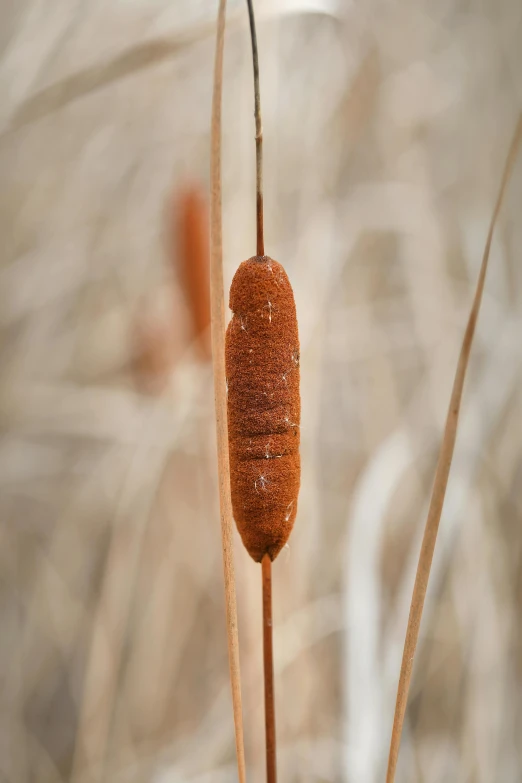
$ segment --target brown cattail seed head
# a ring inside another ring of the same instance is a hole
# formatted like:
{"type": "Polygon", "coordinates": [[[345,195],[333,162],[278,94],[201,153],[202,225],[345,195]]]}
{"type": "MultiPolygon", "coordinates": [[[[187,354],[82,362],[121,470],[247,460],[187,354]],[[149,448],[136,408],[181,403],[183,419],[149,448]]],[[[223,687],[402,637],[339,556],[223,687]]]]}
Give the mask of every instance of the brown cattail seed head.
{"type": "Polygon", "coordinates": [[[194,185],[181,191],[175,203],[176,212],[174,226],[177,241],[173,253],[179,267],[188,302],[194,336],[198,339],[204,358],[210,358],[210,296],[209,265],[210,253],[209,244],[208,209],[203,189],[194,185]]]}
{"type": "Polygon", "coordinates": [[[253,559],[260,562],[266,552],[273,561],[290,536],[296,514],[300,479],[300,399],[299,340],[293,291],[285,271],[280,264],[266,256],[256,256],[242,263],[234,276],[230,291],[230,308],[234,312],[226,333],[226,366],[228,390],[228,426],[229,434],[232,502],[235,520],[244,544],[253,559]]]}

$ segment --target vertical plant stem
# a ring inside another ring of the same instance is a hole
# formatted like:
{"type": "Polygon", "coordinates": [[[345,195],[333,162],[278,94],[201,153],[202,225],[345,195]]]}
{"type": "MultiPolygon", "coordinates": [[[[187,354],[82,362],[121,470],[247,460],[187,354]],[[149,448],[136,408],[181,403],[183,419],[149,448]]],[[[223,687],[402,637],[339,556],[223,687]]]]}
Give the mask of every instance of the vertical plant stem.
{"type": "Polygon", "coordinates": [[[275,724],[274,683],[272,617],[272,589],[271,560],[269,555],[265,554],[262,560],[262,594],[263,616],[263,650],[264,672],[265,716],[266,760],[267,783],[276,783],[277,776],[276,771],[276,747],[275,724]]]}
{"type": "Polygon", "coordinates": [[[518,152],[522,135],[522,114],[518,122],[506,161],[497,199],[491,220],[474,297],[461,348],[442,440],[427,519],[419,559],[409,615],[398,687],[387,769],[386,783],[394,783],[401,737],[421,620],[438,530],[449,476],[456,438],[463,388],[477,320],[481,304],[493,233],[505,192],[518,152]]]}
{"type": "Polygon", "coordinates": [[[264,256],[263,180],[262,175],[263,147],[262,145],[263,135],[260,98],[259,73],[259,65],[255,19],[253,7],[253,0],[247,0],[251,35],[254,79],[255,114],[256,140],[256,216],[257,256],[264,256]]]}
{"type": "Polygon", "coordinates": [[[222,249],[221,124],[222,80],[226,0],[220,0],[218,13],[211,128],[211,207],[210,212],[211,232],[210,265],[211,301],[211,326],[218,461],[218,474],[226,611],[227,636],[239,783],[245,783],[246,779],[243,732],[237,613],[233,554],[233,527],[230,488],[229,446],[228,441],[225,360],[225,318],[222,249]]]}

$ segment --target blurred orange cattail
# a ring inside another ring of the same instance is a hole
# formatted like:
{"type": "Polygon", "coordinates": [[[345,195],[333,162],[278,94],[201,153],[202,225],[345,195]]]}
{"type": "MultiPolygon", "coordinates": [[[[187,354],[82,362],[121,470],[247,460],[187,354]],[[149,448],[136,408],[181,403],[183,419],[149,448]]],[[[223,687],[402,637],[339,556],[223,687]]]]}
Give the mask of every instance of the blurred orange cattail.
{"type": "MultiPolygon", "coordinates": [[[[168,262],[173,269],[175,277],[179,278],[186,299],[190,333],[196,339],[203,359],[210,360],[210,257],[207,201],[201,189],[197,184],[192,184],[177,192],[171,201],[167,214],[168,262]]],[[[146,393],[159,394],[165,389],[172,370],[183,349],[183,342],[187,337],[184,326],[185,312],[180,313],[180,304],[176,289],[171,288],[169,312],[160,316],[151,304],[144,304],[135,322],[132,334],[133,368],[139,388],[146,393]]]]}
{"type": "Polygon", "coordinates": [[[203,355],[207,360],[211,356],[210,338],[210,291],[209,268],[210,251],[209,246],[209,222],[207,202],[201,188],[196,185],[189,185],[180,192],[174,203],[174,218],[172,228],[174,235],[172,245],[172,259],[178,268],[182,284],[186,292],[188,307],[191,316],[193,336],[198,339],[203,355]]]}

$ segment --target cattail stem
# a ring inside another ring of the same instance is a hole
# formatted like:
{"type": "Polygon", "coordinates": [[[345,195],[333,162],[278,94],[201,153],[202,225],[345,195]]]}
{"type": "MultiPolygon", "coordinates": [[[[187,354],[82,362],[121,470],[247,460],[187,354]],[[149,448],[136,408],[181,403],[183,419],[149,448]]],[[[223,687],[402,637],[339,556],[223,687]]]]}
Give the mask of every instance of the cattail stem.
{"type": "Polygon", "coordinates": [[[263,134],[261,114],[259,77],[259,64],[255,20],[253,6],[253,0],[247,0],[251,35],[254,79],[255,114],[256,140],[256,218],[257,252],[257,256],[264,256],[263,200],[263,188],[262,169],[263,149],[262,144],[263,134]]]}
{"type": "Polygon", "coordinates": [[[276,747],[275,724],[274,683],[273,655],[272,620],[272,591],[271,560],[269,555],[265,554],[262,560],[262,593],[263,615],[263,648],[264,670],[265,716],[266,760],[267,783],[276,783],[277,776],[276,771],[276,747]]]}

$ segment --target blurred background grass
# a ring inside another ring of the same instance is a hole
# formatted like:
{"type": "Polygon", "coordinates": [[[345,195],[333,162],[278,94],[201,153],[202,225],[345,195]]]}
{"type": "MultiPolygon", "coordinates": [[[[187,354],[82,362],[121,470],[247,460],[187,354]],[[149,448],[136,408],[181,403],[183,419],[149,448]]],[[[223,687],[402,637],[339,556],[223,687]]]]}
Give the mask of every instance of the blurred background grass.
{"type": "MultiPolygon", "coordinates": [[[[0,780],[10,783],[228,782],[236,779],[224,618],[211,371],[191,337],[189,302],[168,239],[172,221],[171,198],[188,182],[207,189],[215,2],[8,0],[0,9],[0,362],[0,780]],[[158,361],[165,374],[154,394],[142,384],[143,367],[136,363],[136,325],[143,321],[169,336],[158,361]]],[[[522,98],[522,7],[517,0],[451,1],[257,0],[265,149],[265,223],[267,252],[285,265],[295,289],[301,333],[303,478],[296,529],[274,568],[279,765],[281,781],[375,783],[383,778],[409,599],[438,446],[464,325],[504,158],[522,98]]],[[[397,779],[406,782],[516,783],[522,778],[521,554],[522,460],[521,332],[522,167],[519,163],[499,222],[464,401],[461,425],[422,630],[397,779]]],[[[230,1],[226,44],[223,147],[225,284],[255,248],[253,90],[246,4],[230,1]]],[[[236,566],[249,781],[264,780],[259,569],[237,545],[236,566]]]]}

